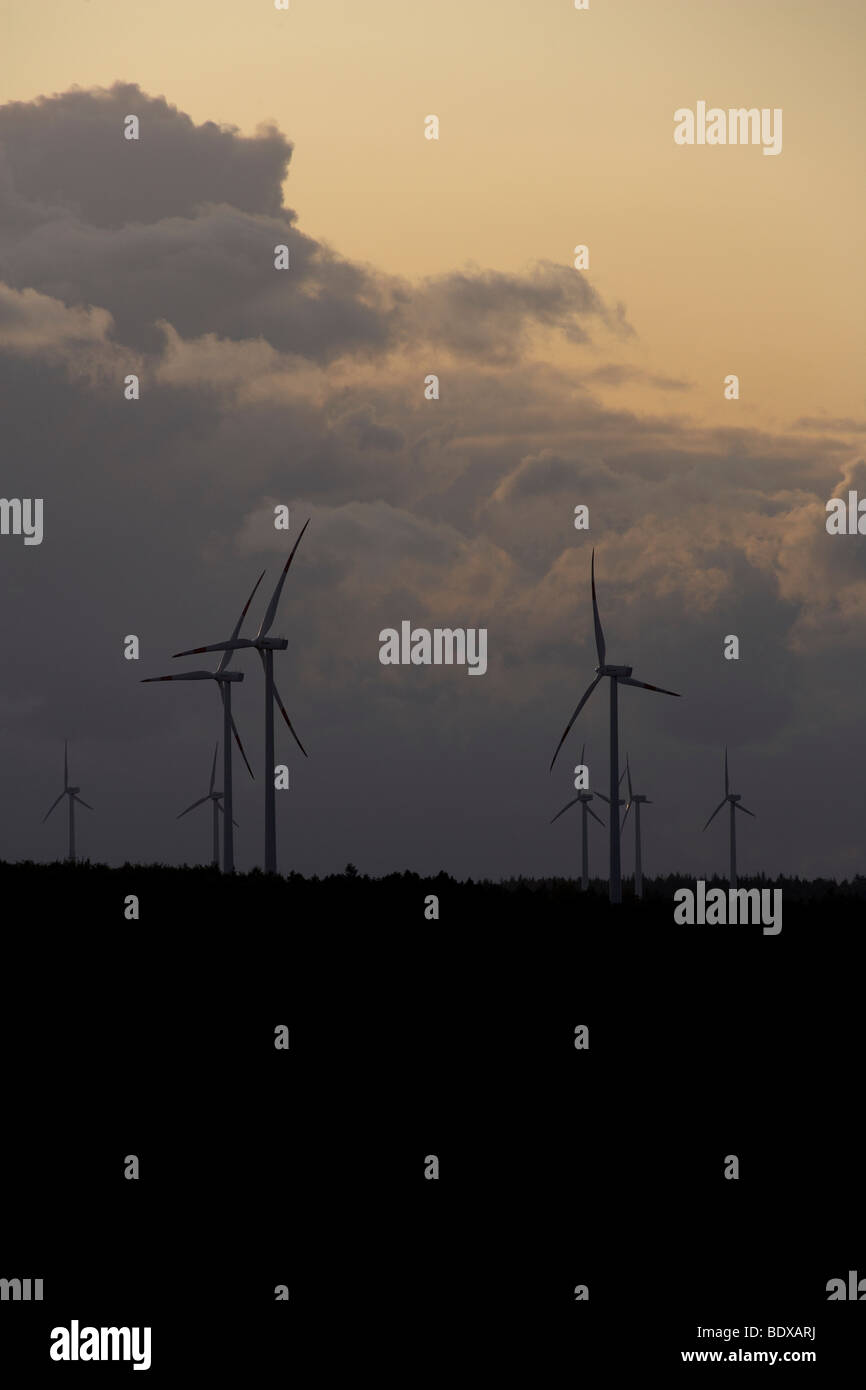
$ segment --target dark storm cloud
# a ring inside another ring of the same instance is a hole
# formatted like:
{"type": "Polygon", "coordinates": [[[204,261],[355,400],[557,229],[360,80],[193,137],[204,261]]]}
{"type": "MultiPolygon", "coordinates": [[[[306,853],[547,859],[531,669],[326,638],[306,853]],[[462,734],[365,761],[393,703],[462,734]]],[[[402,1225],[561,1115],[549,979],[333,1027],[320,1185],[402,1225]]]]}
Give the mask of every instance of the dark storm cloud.
{"type": "Polygon", "coordinates": [[[86,90],[76,89],[30,102],[16,102],[0,107],[0,145],[4,152],[6,170],[21,201],[66,212],[90,226],[116,230],[128,223],[152,224],[173,217],[193,217],[201,205],[222,202],[247,213],[276,216],[282,212],[282,186],[291,158],[293,144],[274,127],[261,127],[253,137],[243,137],[236,128],[208,122],[198,125],[163,98],[146,95],[135,83],[116,83],[109,89],[86,90]],[[139,117],[140,140],[123,139],[123,120],[130,114],[139,117]]]}
{"type": "Polygon", "coordinates": [[[379,352],[406,342],[433,341],[452,352],[502,362],[516,360],[532,324],[558,329],[572,342],[588,341],[584,320],[594,319],[618,336],[629,332],[621,305],[610,311],[578,272],[544,263],[522,276],[477,271],[431,278],[419,286],[349,263],[296,228],[296,214],[282,204],[282,184],[291,158],[292,144],[271,127],[249,137],[211,122],[198,126],[162,98],[149,97],[133,84],[117,84],[109,90],[77,91],[0,109],[0,274],[12,287],[37,289],[70,305],[98,305],[113,314],[115,338],[142,351],[159,351],[157,320],[165,319],[185,338],[211,333],[236,339],[261,337],[279,349],[325,363],[346,352],[379,352]],[[123,120],[130,113],[140,117],[140,140],[123,139],[123,120]],[[274,270],[274,247],[289,247],[290,270],[274,270]]]}
{"type": "Polygon", "coordinates": [[[540,455],[527,457],[503,482],[497,492],[498,498],[520,502],[527,499],[579,490],[581,497],[597,496],[601,490],[615,486],[615,481],[599,461],[588,463],[579,458],[565,459],[549,451],[543,451],[540,455]]]}
{"type": "Polygon", "coordinates": [[[277,130],[267,127],[251,138],[211,122],[199,126],[162,99],[149,97],[132,84],[117,84],[108,91],[78,91],[0,108],[0,271],[10,286],[35,288],[70,305],[98,305],[113,314],[115,339],[143,351],[158,351],[162,340],[155,323],[165,318],[185,337],[212,332],[235,338],[265,338],[279,348],[321,360],[358,348],[382,348],[391,330],[391,313],[377,278],[331,254],[327,248],[297,231],[295,214],[282,204],[282,186],[293,147],[277,130]],[[283,274],[274,270],[274,246],[288,245],[291,269],[283,274]],[[140,140],[123,139],[123,120],[131,113],[141,122],[140,140]]]}
{"type": "Polygon", "coordinates": [[[233,338],[264,338],[280,349],[321,360],[358,347],[384,347],[389,331],[389,314],[376,284],[359,269],[341,262],[291,226],[289,218],[254,215],[223,205],[203,207],[195,218],[170,217],[153,224],[134,223],[114,231],[93,227],[68,217],[44,223],[6,249],[2,259],[5,281],[19,288],[33,287],[70,305],[99,305],[112,312],[117,340],[139,350],[158,351],[161,339],[156,322],[166,319],[184,336],[194,337],[210,332],[233,338]],[[274,246],[288,245],[291,267],[286,273],[274,270],[274,246]]]}
{"type": "MultiPolygon", "coordinates": [[[[465,270],[411,284],[347,261],[300,231],[280,195],[291,146],[277,131],[252,136],[193,122],[163,102],[125,87],[107,94],[75,93],[0,110],[0,408],[4,422],[4,495],[45,497],[45,541],[37,549],[0,537],[4,638],[0,737],[7,793],[0,818],[1,856],[54,856],[61,846],[38,826],[57,779],[64,735],[74,740],[73,767],[101,816],[88,825],[83,850],[112,859],[198,857],[204,832],[173,818],[195,795],[220,722],[211,686],[140,686],[140,676],[176,670],[170,652],[227,635],[259,571],[269,571],[250,617],[257,623],[289,542],[273,525],[274,506],[290,505],[293,527],[312,517],[280,607],[280,687],[311,760],[292,763],[292,798],[279,811],[289,840],[282,864],[318,872],[353,859],[374,872],[408,865],[470,874],[562,871],[564,842],[543,831],[567,784],[546,775],[553,742],[594,668],[588,554],[597,546],[602,611],[611,659],[634,662],[637,676],[684,691],[682,703],[629,691],[623,699],[623,740],[661,809],[647,846],[655,868],[707,863],[699,828],[714,803],[722,743],[736,747],[738,785],[761,800],[744,863],[796,871],[808,847],[812,870],[848,871],[856,863],[852,779],[826,755],[808,766],[816,821],[792,842],[783,809],[802,792],[804,749],[829,746],[823,729],[831,716],[841,760],[861,725],[866,578],[861,544],[825,533],[825,499],[866,487],[865,465],[835,429],[805,434],[707,428],[689,413],[606,409],[591,387],[637,385],[684,394],[684,385],[624,363],[566,371],[527,355],[551,328],[580,346],[589,333],[628,349],[628,321],[573,270],[542,264],[522,274],[465,270]],[[379,665],[378,631],[401,622],[489,627],[491,664],[484,679],[379,665]],[[109,127],[117,134],[120,164],[85,176],[88,141],[101,150],[109,127]],[[145,117],[139,147],[121,140],[115,124],[124,107],[145,117]],[[271,268],[274,242],[290,244],[293,269],[283,276],[271,268]],[[122,160],[141,157],[145,208],[122,160]],[[723,637],[741,634],[741,662],[723,661],[723,637]],[[123,400],[123,377],[141,374],[141,401],[123,400]],[[575,504],[590,505],[590,533],[573,530],[575,504]],[[123,660],[123,637],[141,637],[141,662],[123,660]],[[439,371],[441,400],[424,400],[424,376],[439,371]]],[[[238,721],[260,773],[261,687],[257,668],[239,657],[238,721]]],[[[239,863],[260,860],[260,790],[238,776],[239,863]]],[[[585,734],[603,769],[604,708],[588,707],[585,734]]]]}
{"type": "Polygon", "coordinates": [[[348,412],[337,420],[336,426],[340,431],[350,435],[356,440],[358,448],[363,451],[376,449],[392,452],[404,446],[406,442],[403,432],[399,429],[378,424],[374,418],[372,408],[367,406],[348,412]]]}

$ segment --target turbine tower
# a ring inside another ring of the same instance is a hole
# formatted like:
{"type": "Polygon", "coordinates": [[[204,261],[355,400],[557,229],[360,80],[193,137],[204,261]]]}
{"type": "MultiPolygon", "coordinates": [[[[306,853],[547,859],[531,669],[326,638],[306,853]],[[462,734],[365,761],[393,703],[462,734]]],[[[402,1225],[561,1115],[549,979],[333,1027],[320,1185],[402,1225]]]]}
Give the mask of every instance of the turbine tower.
{"type": "Polygon", "coordinates": [[[273,658],[274,650],[285,650],[288,646],[287,639],[268,636],[274,621],[286,576],[304,533],[309,523],[309,518],[304,524],[290,553],[272,595],[260,627],[254,638],[238,638],[236,629],[230,640],[174,654],[180,656],[220,651],[224,653],[246,648],[257,649],[265,676],[265,772],[264,786],[265,806],[265,835],[264,858],[266,872],[273,873],[277,872],[274,764],[274,703],[278,706],[288,728],[304,756],[308,756],[290,720],[274,681],[273,658]]]}
{"type": "MultiPolygon", "coordinates": [[[[588,870],[588,816],[590,816],[603,826],[604,823],[596,813],[590,809],[588,804],[593,798],[593,794],[587,791],[581,791],[554,816],[550,823],[552,824],[572,806],[579,803],[582,807],[582,864],[581,887],[583,891],[587,890],[589,881],[588,870]]],[[[580,765],[584,764],[585,743],[580,754],[580,765]]]]}
{"type": "Polygon", "coordinates": [[[606,647],[596,599],[593,550],[592,554],[591,585],[596,648],[598,657],[595,677],[581,698],[565,729],[550,764],[552,770],[559,752],[579,713],[603,677],[610,678],[610,793],[611,813],[609,819],[610,851],[609,886],[609,899],[611,903],[621,903],[620,827],[618,814],[612,809],[618,802],[619,770],[618,723],[618,685],[623,684],[673,696],[678,693],[632,679],[632,667],[605,664],[606,647]]]}
{"type": "Polygon", "coordinates": [[[91,810],[95,809],[78,795],[81,789],[77,786],[70,786],[68,779],[68,743],[65,739],[64,746],[64,786],[62,791],[43,818],[43,825],[64,796],[68,796],[68,860],[72,863],[76,862],[75,823],[74,806],[75,802],[91,810]]]}
{"type": "MultiPolygon", "coordinates": [[[[178,819],[182,818],[192,810],[208,801],[212,802],[212,832],[213,836],[212,863],[213,867],[219,868],[219,814],[224,814],[221,802],[224,794],[220,791],[215,791],[214,786],[216,765],[219,743],[217,742],[214,753],[208,794],[193,803],[178,815],[178,819]]],[[[233,825],[237,826],[236,820],[233,825]]]]}
{"type": "Polygon", "coordinates": [[[641,794],[633,793],[628,756],[626,769],[629,798],[620,830],[624,828],[626,819],[631,807],[635,805],[635,862],[634,889],[636,898],[642,898],[642,871],[640,813],[642,804],[653,804],[649,798],[641,794]]]}
{"type": "Polygon", "coordinates": [[[741,804],[741,796],[730,792],[729,785],[727,746],[725,750],[724,775],[725,795],[722,801],[710,817],[703,828],[705,831],[714,818],[727,802],[730,806],[730,887],[736,889],[738,885],[737,875],[735,811],[740,810],[756,819],[755,813],[750,811],[741,804]]]}
{"type": "MultiPolygon", "coordinates": [[[[223,873],[234,873],[232,769],[231,741],[234,737],[251,777],[254,776],[235,725],[231,710],[231,685],[244,679],[244,673],[226,670],[231,659],[232,649],[225,651],[216,671],[195,670],[174,675],[143,679],[142,683],[194,680],[214,680],[217,684],[223,707],[223,778],[224,782],[223,873]]],[[[254,595],[264,575],[264,570],[256,583],[243,609],[233,632],[232,641],[236,638],[254,595]]]]}

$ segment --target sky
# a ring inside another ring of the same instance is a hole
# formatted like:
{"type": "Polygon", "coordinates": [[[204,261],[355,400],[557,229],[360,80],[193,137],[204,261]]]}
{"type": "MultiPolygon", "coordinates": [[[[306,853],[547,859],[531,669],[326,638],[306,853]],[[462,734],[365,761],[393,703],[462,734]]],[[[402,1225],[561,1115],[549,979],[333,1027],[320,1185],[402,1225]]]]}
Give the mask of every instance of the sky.
{"type": "MultiPolygon", "coordinates": [[[[136,8],[83,0],[18,8],[0,19],[0,394],[5,432],[2,496],[44,498],[43,544],[0,534],[4,658],[0,680],[0,858],[54,859],[65,850],[63,814],[39,824],[62,784],[63,738],[70,738],[72,776],[96,811],[79,813],[79,852],[96,859],[195,862],[210,855],[207,811],[176,815],[205,790],[221,716],[212,684],[141,686],[141,677],[172,671],[171,652],[227,637],[260,570],[268,570],[250,616],[256,624],[299,526],[312,519],[291,570],[275,628],[290,644],[276,660],[278,686],[310,759],[277,732],[292,786],[277,796],[281,869],[448,872],[471,877],[575,872],[579,820],[548,821],[567,799],[584,738],[592,785],[607,787],[607,698],[595,693],[551,774],[550,755],[595,666],[588,578],[593,545],[608,657],[684,699],[621,692],[621,739],[638,789],[654,800],[643,819],[645,872],[709,873],[726,865],[723,818],[700,830],[722,793],[722,748],[729,746],[734,788],[758,817],[740,832],[740,870],[849,876],[862,870],[864,537],[826,534],[826,499],[866,489],[863,307],[864,100],[859,76],[866,12],[852,3],[591,3],[355,3],[154,3],[136,8]],[[487,627],[488,672],[380,665],[379,632],[406,619],[418,626],[487,627]],[[675,145],[673,112],[697,104],[783,109],[783,150],[675,145]],[[291,508],[289,538],[271,522],[277,504],[291,508]],[[140,375],[141,400],[123,400],[126,374],[140,375]],[[290,271],[273,269],[275,244],[290,246],[290,271]],[[139,116],[140,140],[122,139],[127,114],[139,116]],[[589,506],[589,531],[573,529],[575,505],[589,506]],[[126,635],[139,636],[140,661],[123,659],[126,635]],[[726,635],[739,635],[740,660],[724,660],[726,635]],[[427,374],[440,377],[440,400],[424,399],[427,374]],[[589,246],[589,269],[573,268],[575,245],[589,246]],[[727,374],[739,375],[740,399],[724,399],[727,374]],[[424,139],[429,114],[439,116],[439,140],[424,139]]],[[[262,679],[244,656],[236,716],[258,780],[236,763],[237,865],[262,862],[262,679]]],[[[605,835],[595,826],[594,870],[605,867],[605,835]]]]}

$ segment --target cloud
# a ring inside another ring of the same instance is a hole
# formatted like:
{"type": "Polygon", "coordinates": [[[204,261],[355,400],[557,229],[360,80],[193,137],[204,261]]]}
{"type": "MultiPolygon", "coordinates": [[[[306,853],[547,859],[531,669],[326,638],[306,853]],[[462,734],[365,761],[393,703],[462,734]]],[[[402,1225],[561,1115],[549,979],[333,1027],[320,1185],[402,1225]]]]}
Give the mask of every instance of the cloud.
{"type": "MultiPolygon", "coordinates": [[[[633,662],[638,677],[684,691],[682,702],[623,695],[624,738],[667,807],[652,854],[662,868],[702,851],[687,818],[704,762],[712,796],[723,742],[750,753],[741,782],[798,795],[805,747],[826,749],[828,718],[841,748],[858,737],[861,719],[866,578],[859,539],[826,535],[825,499],[866,487],[863,459],[845,438],[857,421],[801,421],[793,431],[711,428],[689,411],[688,384],[629,364],[596,365],[600,342],[629,343],[628,317],[574,270],[544,262],[513,274],[470,267],[413,283],[355,263],[302,232],[281,196],[292,144],[270,128],[251,137],[189,117],[128,85],[0,107],[0,406],[4,418],[5,495],[45,498],[45,543],[25,551],[14,536],[0,538],[7,650],[2,679],[4,765],[24,789],[24,811],[5,824],[7,854],[49,853],[25,798],[56,774],[53,746],[72,736],[108,811],[98,843],[106,856],[180,857],[174,817],[214,733],[214,692],[139,685],[183,646],[224,637],[262,567],[273,585],[288,541],[273,525],[275,505],[290,505],[294,525],[312,517],[281,602],[280,688],[312,759],[292,783],[292,862],[306,870],[331,868],[332,832],[346,837],[356,858],[385,869],[425,860],[471,874],[562,869],[561,846],[539,828],[556,795],[546,772],[555,739],[595,665],[588,583],[590,549],[597,548],[600,600],[611,659],[633,662]],[[453,672],[382,669],[376,635],[406,617],[424,625],[488,626],[490,667],[484,680],[453,682],[453,672]],[[544,360],[551,332],[572,345],[574,369],[544,360]],[[633,406],[630,385],[668,392],[663,411],[633,406]],[[142,116],[142,142],[123,142],[118,122],[130,111],[142,116]],[[125,402],[121,383],[131,369],[142,375],[141,401],[125,402]],[[121,656],[125,633],[141,637],[140,670],[121,656]],[[723,638],[733,631],[742,637],[741,662],[724,662],[723,638]],[[291,245],[292,271],[273,271],[275,241],[291,245]],[[432,369],[440,375],[441,400],[426,401],[422,383],[432,369]],[[573,530],[575,504],[590,506],[590,533],[573,530]],[[623,390],[613,410],[596,393],[605,386],[623,390]]],[[[852,862],[853,792],[840,804],[831,756],[811,765],[811,794],[835,809],[806,848],[830,868],[852,862]]],[[[260,758],[258,668],[245,665],[236,708],[253,757],[260,758]]],[[[239,787],[241,864],[258,856],[258,788],[239,787]]],[[[799,849],[759,806],[765,859],[796,869],[799,849]]],[[[586,732],[594,751],[603,748],[603,711],[590,709],[586,732]]]]}
{"type": "Polygon", "coordinates": [[[611,363],[594,369],[586,374],[584,379],[595,384],[617,387],[628,384],[646,384],[658,390],[684,392],[692,389],[692,383],[685,380],[656,374],[631,365],[611,363]]]}
{"type": "Polygon", "coordinates": [[[24,203],[67,214],[93,227],[117,230],[132,222],[147,225],[173,218],[192,218],[204,204],[226,204],[240,211],[274,217],[282,212],[282,187],[292,155],[293,144],[274,126],[262,125],[254,136],[244,137],[235,127],[206,122],[199,126],[160,96],[150,96],[133,83],[116,82],[110,89],[74,89],[30,102],[13,102],[0,107],[0,138],[7,177],[24,203]],[[139,117],[140,139],[133,141],[124,138],[124,120],[129,113],[139,117]]]}
{"type": "Polygon", "coordinates": [[[88,343],[104,343],[113,327],[111,315],[101,308],[68,307],[58,300],[32,290],[17,291],[0,282],[0,349],[29,353],[47,349],[62,350],[88,343]]]}
{"type": "Polygon", "coordinates": [[[0,108],[0,275],[13,288],[34,288],[73,307],[100,306],[112,314],[117,341],[156,354],[162,345],[158,321],[168,322],[183,339],[212,335],[239,340],[261,338],[279,351],[327,364],[345,354],[370,355],[428,341],[452,353],[500,363],[516,361],[529,344],[532,328],[556,329],[570,342],[587,343],[590,320],[620,337],[630,332],[622,306],[609,309],[583,275],[545,262],[518,276],[472,269],[414,284],[350,262],[298,229],[296,213],[282,203],[282,188],[292,154],[292,143],[270,125],[247,138],[232,126],[197,125],[161,97],[150,97],[134,84],[117,84],[110,89],[80,90],[0,108]],[[140,118],[140,140],[123,139],[123,121],[129,113],[140,118]],[[289,270],[274,269],[277,245],[289,247],[289,270]]]}
{"type": "Polygon", "coordinates": [[[417,336],[436,342],[461,355],[475,357],[497,364],[511,364],[519,359],[528,345],[532,329],[557,328],[571,344],[585,344],[591,341],[586,322],[593,319],[621,338],[633,334],[621,305],[611,312],[583,273],[544,260],[522,275],[472,269],[426,279],[408,301],[404,316],[417,336]]]}
{"type": "Polygon", "coordinates": [[[823,417],[807,416],[798,418],[793,424],[792,429],[815,431],[825,431],[837,433],[866,433],[866,419],[857,419],[849,417],[823,417]]]}

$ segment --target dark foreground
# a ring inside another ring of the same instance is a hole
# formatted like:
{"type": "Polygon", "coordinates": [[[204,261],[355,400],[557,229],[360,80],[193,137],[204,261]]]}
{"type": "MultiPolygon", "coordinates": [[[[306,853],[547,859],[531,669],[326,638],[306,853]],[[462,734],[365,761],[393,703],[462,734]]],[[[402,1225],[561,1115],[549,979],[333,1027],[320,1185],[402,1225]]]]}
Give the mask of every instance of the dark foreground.
{"type": "Polygon", "coordinates": [[[679,1370],[683,1351],[814,1353],[821,1382],[862,1361],[864,1312],[855,1301],[828,1301],[828,1280],[866,1277],[863,1204],[863,943],[866,879],[844,886],[783,881],[783,930],[766,936],[760,926],[676,926],[672,892],[695,883],[684,876],[647,885],[648,900],[609,907],[599,883],[585,898],[572,883],[464,884],[406,874],[375,881],[351,873],[317,881],[146,867],[0,865],[3,905],[4,1213],[0,1278],[43,1278],[43,1303],[0,1302],[0,1372],[18,1362],[20,1384],[70,1379],[128,1380],[132,1367],[50,1362],[50,1330],[59,1324],[152,1326],[150,1383],[271,1382],[419,1385],[461,1379],[550,1386],[587,1374],[594,1385],[679,1370]],[[769,1329],[817,1328],[816,1338],[769,1336],[769,1329]],[[697,1327],[738,1330],[739,1337],[697,1339],[697,1327]],[[274,1028],[289,1027],[289,1050],[274,1049],[274,1028]],[[139,1157],[140,1178],[123,1177],[128,1155],[139,1157]],[[575,1029],[586,1027],[589,1047],[575,1048],[575,1029]],[[439,1180],[423,1176],[435,1154],[439,1180]],[[740,1177],[724,1177],[736,1155],[740,1177]],[[137,896],[139,919],[124,916],[137,896]]]}

